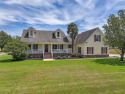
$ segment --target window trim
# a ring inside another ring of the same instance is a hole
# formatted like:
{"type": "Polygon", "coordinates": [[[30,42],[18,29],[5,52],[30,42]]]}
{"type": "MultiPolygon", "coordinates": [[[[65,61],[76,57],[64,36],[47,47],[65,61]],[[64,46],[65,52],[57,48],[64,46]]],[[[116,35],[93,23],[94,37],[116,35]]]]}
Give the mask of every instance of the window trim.
{"type": "Polygon", "coordinates": [[[90,55],[94,54],[94,47],[87,47],[87,54],[90,55]],[[91,53],[89,53],[89,48],[91,48],[91,53]]]}
{"type": "Polygon", "coordinates": [[[53,44],[52,49],[64,49],[64,48],[63,44],[53,44]]]}
{"type": "Polygon", "coordinates": [[[78,47],[78,53],[81,54],[82,50],[81,52],[81,47],[78,47]]]}
{"type": "Polygon", "coordinates": [[[108,48],[106,47],[101,47],[101,54],[107,54],[108,52],[108,48]]]}
{"type": "Polygon", "coordinates": [[[101,35],[94,35],[94,42],[101,42],[101,35]]]}
{"type": "Polygon", "coordinates": [[[29,37],[34,37],[34,31],[33,30],[29,30],[29,37]],[[33,32],[31,33],[31,32],[33,32]],[[32,34],[32,35],[31,35],[32,34]]]}

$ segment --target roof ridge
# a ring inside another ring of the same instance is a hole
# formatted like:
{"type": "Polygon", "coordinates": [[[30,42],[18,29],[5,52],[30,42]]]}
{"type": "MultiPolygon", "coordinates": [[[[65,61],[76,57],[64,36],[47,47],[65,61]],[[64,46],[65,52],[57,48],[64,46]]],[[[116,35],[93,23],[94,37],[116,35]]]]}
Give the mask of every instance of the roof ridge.
{"type": "Polygon", "coordinates": [[[80,34],[85,33],[91,31],[95,29],[95,30],[99,27],[95,27],[97,28],[90,29],[83,32],[80,34]]]}
{"type": "Polygon", "coordinates": [[[93,33],[97,28],[98,27],[91,29],[81,33],[82,34],[78,34],[78,36],[76,40],[76,43],[85,42],[93,33]]]}

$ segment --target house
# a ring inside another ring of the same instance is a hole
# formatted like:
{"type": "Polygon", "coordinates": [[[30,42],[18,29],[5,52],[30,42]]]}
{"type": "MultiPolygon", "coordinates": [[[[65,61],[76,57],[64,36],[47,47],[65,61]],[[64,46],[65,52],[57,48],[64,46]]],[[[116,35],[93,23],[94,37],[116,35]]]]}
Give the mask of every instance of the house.
{"type": "MultiPolygon", "coordinates": [[[[54,31],[36,30],[35,28],[31,27],[27,29],[24,29],[22,35],[21,40],[29,45],[30,50],[27,51],[28,55],[29,53],[29,58],[54,58],[61,55],[67,56],[71,54],[71,38],[65,35],[63,31],[59,29],[58,29],[54,31]]],[[[107,57],[109,56],[108,47],[105,45],[104,44],[102,38],[103,40],[104,35],[100,29],[99,28],[95,28],[90,30],[80,33],[82,34],[78,34],[75,40],[74,47],[74,54],[80,54],[84,56],[85,57],[107,57]]]]}

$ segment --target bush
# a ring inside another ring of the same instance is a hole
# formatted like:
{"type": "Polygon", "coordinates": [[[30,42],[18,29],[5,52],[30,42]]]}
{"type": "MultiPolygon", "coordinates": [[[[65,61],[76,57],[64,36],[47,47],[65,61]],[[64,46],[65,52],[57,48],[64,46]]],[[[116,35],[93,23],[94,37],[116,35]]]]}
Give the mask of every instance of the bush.
{"type": "Polygon", "coordinates": [[[67,57],[66,56],[62,56],[62,59],[66,59],[67,57]]]}
{"type": "Polygon", "coordinates": [[[62,59],[62,57],[61,56],[57,56],[56,59],[62,59]]]}
{"type": "Polygon", "coordinates": [[[68,57],[64,56],[57,56],[56,59],[66,59],[68,57]]]}
{"type": "Polygon", "coordinates": [[[25,60],[28,56],[28,54],[24,52],[20,52],[16,51],[18,52],[15,51],[15,53],[12,53],[13,59],[16,60],[25,60]]]}
{"type": "Polygon", "coordinates": [[[21,42],[17,41],[19,42],[16,41],[14,41],[9,43],[4,47],[4,51],[8,52],[12,55],[14,60],[22,60],[26,59],[28,55],[27,55],[26,51],[29,49],[27,45],[25,43],[21,42]]]}

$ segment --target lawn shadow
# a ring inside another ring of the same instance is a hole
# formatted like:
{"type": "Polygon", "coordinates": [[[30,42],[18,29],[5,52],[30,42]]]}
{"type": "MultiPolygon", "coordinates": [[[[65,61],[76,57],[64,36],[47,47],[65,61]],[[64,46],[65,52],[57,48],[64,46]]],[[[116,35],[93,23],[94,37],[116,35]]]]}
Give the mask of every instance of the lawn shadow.
{"type": "Polygon", "coordinates": [[[106,64],[114,66],[125,66],[125,61],[121,62],[120,59],[112,58],[108,59],[97,59],[93,61],[99,64],[106,64]]]}
{"type": "Polygon", "coordinates": [[[5,60],[0,60],[0,63],[10,63],[19,62],[21,61],[15,61],[12,59],[3,59],[5,60]]]}

